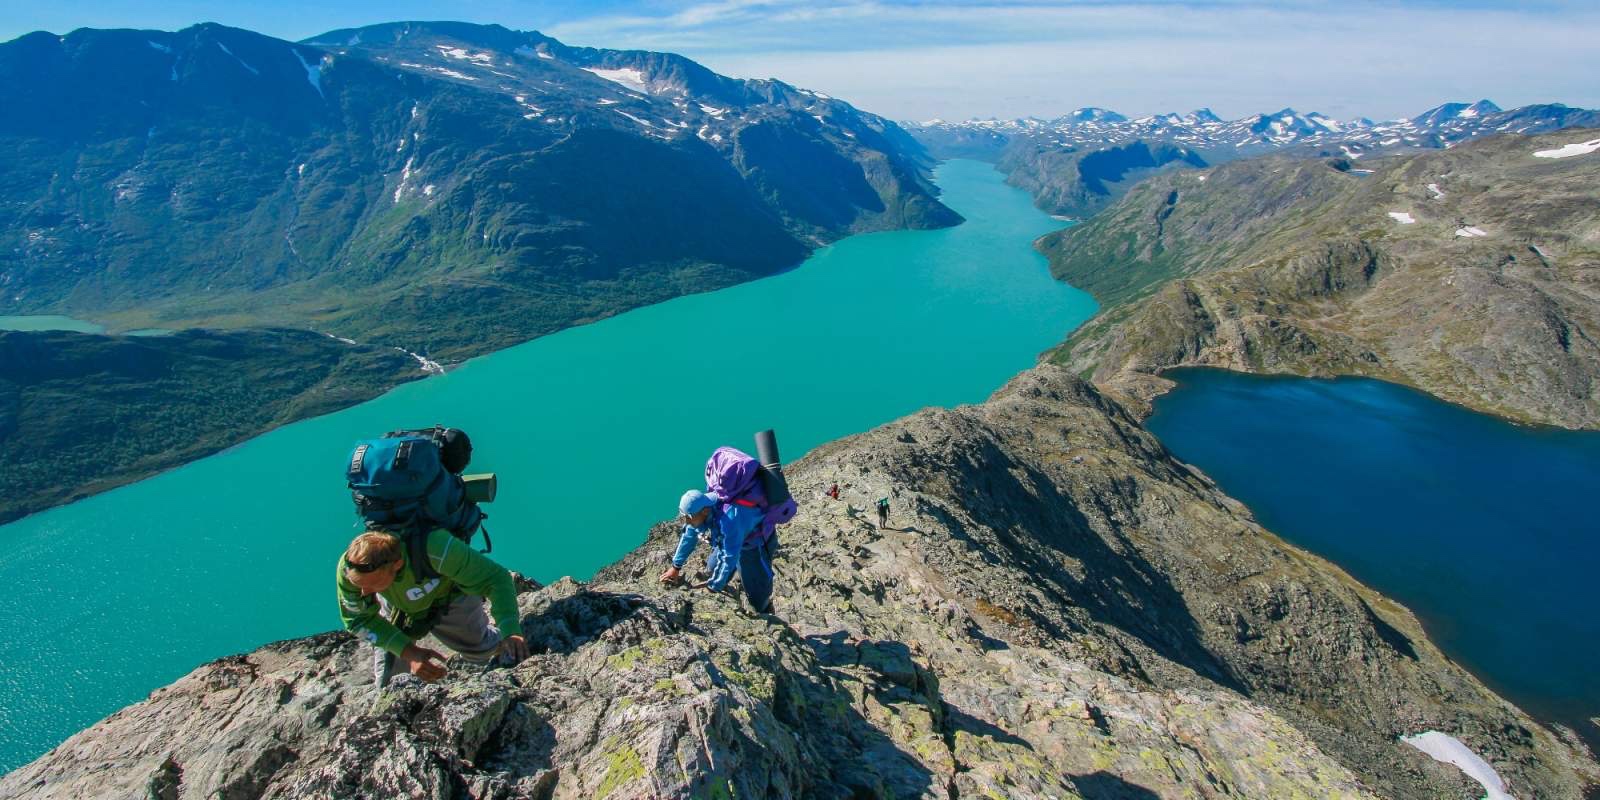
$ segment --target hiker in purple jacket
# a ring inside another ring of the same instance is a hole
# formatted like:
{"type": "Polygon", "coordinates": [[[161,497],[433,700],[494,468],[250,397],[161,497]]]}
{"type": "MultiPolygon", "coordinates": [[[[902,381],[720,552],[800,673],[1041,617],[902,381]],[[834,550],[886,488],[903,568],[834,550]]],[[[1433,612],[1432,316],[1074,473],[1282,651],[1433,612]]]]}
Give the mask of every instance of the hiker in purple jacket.
{"type": "Polygon", "coordinates": [[[723,504],[716,495],[689,489],[680,501],[680,510],[686,523],[669,568],[661,576],[662,581],[669,584],[680,581],[683,567],[704,535],[713,548],[706,563],[711,576],[705,586],[710,591],[724,591],[735,574],[740,574],[746,597],[754,609],[763,612],[770,611],[773,573],[771,560],[776,548],[776,535],[763,537],[758,533],[764,516],[760,509],[736,504],[723,504]]]}
{"type": "Polygon", "coordinates": [[[795,512],[791,499],[773,509],[768,509],[765,495],[758,479],[759,464],[749,456],[733,448],[723,447],[714,452],[706,467],[707,491],[689,490],[680,500],[679,509],[685,521],[685,528],[669,569],[661,575],[662,582],[673,583],[679,580],[683,566],[696,547],[701,534],[705,534],[714,549],[706,562],[711,575],[705,587],[712,591],[723,591],[736,573],[740,575],[745,594],[752,607],[762,613],[770,613],[774,571],[771,563],[777,548],[776,523],[791,518],[795,512]]]}

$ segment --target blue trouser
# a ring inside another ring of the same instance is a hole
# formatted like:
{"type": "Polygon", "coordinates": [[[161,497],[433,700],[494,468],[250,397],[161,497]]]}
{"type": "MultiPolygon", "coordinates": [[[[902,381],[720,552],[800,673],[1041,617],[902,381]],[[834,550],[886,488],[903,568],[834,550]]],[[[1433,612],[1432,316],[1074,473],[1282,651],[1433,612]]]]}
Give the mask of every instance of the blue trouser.
{"type": "MultiPolygon", "coordinates": [[[[741,550],[738,573],[747,599],[753,609],[760,613],[766,613],[769,609],[773,587],[774,573],[772,563],[778,547],[776,532],[761,545],[741,550]]],[[[714,575],[723,553],[715,549],[708,558],[708,567],[714,575]]]]}

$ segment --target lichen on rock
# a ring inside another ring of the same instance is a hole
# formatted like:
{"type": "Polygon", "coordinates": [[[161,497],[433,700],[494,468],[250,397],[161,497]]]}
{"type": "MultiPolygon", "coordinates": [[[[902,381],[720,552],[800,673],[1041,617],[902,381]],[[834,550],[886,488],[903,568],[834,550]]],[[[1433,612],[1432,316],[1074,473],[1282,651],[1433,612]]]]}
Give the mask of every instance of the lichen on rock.
{"type": "Polygon", "coordinates": [[[658,798],[1433,798],[1474,796],[1461,774],[1398,741],[1420,730],[1448,731],[1487,760],[1521,797],[1578,798],[1600,769],[1581,746],[1537,724],[1438,653],[1409,612],[1259,527],[1244,508],[1171,457],[1120,405],[1058,367],[1028,370],[983,405],[928,411],[819,448],[787,469],[803,513],[781,531],[776,615],[754,615],[734,596],[660,586],[655,580],[677,536],[670,524],[655,526],[640,546],[589,580],[524,586],[518,599],[533,656],[518,666],[486,671],[460,664],[438,685],[400,678],[381,697],[373,694],[365,646],[341,632],[282,642],[208,664],[0,779],[0,798],[658,798]],[[865,511],[882,495],[894,498],[889,527],[880,530],[865,511]],[[821,493],[837,482],[840,501],[821,493]]]}

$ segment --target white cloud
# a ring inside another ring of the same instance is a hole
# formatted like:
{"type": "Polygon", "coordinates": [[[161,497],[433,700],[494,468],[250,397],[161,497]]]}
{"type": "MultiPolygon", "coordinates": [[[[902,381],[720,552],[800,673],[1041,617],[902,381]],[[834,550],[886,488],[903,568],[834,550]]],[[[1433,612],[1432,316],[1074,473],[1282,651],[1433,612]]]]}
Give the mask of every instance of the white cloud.
{"type": "Polygon", "coordinates": [[[1544,7],[1538,10],[1351,4],[1278,4],[954,3],[914,6],[875,2],[791,2],[787,0],[729,0],[690,6],[665,15],[596,17],[555,26],[548,33],[580,44],[677,51],[739,77],[773,77],[829,93],[893,118],[1052,115],[1083,105],[1098,105],[1137,114],[1210,106],[1226,117],[1289,106],[1341,116],[1408,116],[1440,102],[1488,97],[1505,106],[1554,101],[1600,106],[1600,85],[1590,80],[1595,41],[1600,41],[1600,14],[1580,7],[1544,7]]]}

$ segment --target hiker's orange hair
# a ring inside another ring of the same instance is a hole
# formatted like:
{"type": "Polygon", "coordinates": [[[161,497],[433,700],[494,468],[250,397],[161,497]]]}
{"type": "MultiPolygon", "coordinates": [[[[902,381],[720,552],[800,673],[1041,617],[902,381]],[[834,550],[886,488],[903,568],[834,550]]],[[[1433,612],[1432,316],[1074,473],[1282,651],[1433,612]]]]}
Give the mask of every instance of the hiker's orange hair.
{"type": "Polygon", "coordinates": [[[378,531],[367,531],[356,537],[347,548],[344,558],[346,564],[360,564],[383,565],[400,559],[402,552],[399,538],[389,533],[378,531]]]}

